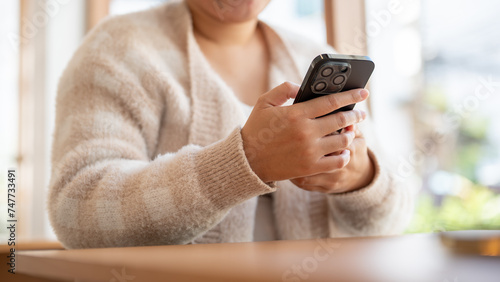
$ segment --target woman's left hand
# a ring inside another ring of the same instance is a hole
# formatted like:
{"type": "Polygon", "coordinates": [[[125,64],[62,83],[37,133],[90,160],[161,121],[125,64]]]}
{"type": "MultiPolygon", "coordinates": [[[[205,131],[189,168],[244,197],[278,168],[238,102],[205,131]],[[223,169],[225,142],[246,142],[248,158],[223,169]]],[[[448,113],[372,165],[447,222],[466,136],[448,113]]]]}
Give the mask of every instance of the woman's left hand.
{"type": "MultiPolygon", "coordinates": [[[[321,192],[326,193],[342,193],[356,190],[364,187],[368,185],[372,182],[374,175],[374,166],[368,154],[365,138],[357,125],[352,125],[343,129],[345,130],[355,132],[355,137],[351,145],[346,149],[350,151],[350,159],[346,166],[340,169],[335,170],[328,173],[323,173],[310,176],[291,179],[293,183],[304,190],[321,192]]],[[[337,152],[335,154],[339,154],[342,152],[337,152]]]]}

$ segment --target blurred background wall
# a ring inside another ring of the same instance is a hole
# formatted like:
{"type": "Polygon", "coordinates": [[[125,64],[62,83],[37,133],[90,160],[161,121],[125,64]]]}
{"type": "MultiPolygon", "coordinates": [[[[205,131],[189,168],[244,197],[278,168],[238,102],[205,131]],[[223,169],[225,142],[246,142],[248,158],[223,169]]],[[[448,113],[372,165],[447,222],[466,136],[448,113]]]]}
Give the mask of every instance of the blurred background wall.
{"type": "MultiPolygon", "coordinates": [[[[378,139],[393,166],[395,175],[419,194],[414,218],[407,232],[427,232],[461,229],[500,229],[500,127],[500,18],[496,16],[500,3],[493,0],[462,1],[442,0],[272,0],[260,18],[299,33],[316,42],[332,44],[340,54],[368,54],[377,65],[370,83],[372,116],[378,139]]],[[[20,226],[18,233],[19,240],[56,240],[46,215],[46,198],[50,172],[50,155],[54,122],[54,108],[58,80],[67,63],[89,29],[104,17],[146,9],[164,2],[157,0],[5,0],[0,11],[0,133],[0,154],[1,160],[0,187],[6,187],[7,168],[16,168],[18,183],[16,208],[20,226]]],[[[6,212],[0,212],[0,242],[5,244],[6,236],[6,212]]],[[[6,192],[0,196],[0,210],[7,210],[6,192]]]]}

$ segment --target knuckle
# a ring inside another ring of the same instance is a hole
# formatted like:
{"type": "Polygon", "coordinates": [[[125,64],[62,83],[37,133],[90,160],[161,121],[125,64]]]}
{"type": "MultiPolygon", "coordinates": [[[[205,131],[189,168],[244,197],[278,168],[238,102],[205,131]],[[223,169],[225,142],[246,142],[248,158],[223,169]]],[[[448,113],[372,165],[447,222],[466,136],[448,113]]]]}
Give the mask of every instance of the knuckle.
{"type": "Polygon", "coordinates": [[[335,171],[341,169],[345,166],[345,161],[343,157],[337,156],[335,159],[335,161],[333,161],[330,167],[331,172],[332,171],[335,171]]]}
{"type": "Polygon", "coordinates": [[[262,95],[258,97],[256,103],[257,104],[262,104],[264,101],[264,96],[266,95],[262,95]]]}
{"type": "Polygon", "coordinates": [[[303,115],[302,111],[301,111],[297,109],[291,109],[288,113],[288,118],[291,122],[295,122],[299,121],[302,117],[303,115]]]}
{"type": "Polygon", "coordinates": [[[302,177],[300,178],[294,179],[295,183],[299,186],[303,186],[307,184],[308,182],[306,177],[302,177]]]}
{"type": "Polygon", "coordinates": [[[291,82],[287,81],[284,81],[280,86],[281,89],[282,87],[284,91],[289,92],[297,92],[298,85],[295,84],[291,82]]]}
{"type": "Polygon", "coordinates": [[[362,117],[361,112],[358,110],[352,110],[353,113],[355,117],[355,119],[357,122],[361,121],[362,117]]]}
{"type": "Polygon", "coordinates": [[[360,122],[364,120],[365,118],[362,111],[358,110],[356,112],[356,117],[358,122],[360,122]]]}
{"type": "Polygon", "coordinates": [[[336,109],[340,108],[339,102],[336,96],[337,95],[329,95],[327,96],[326,96],[330,107],[335,110],[336,109]]]}
{"type": "Polygon", "coordinates": [[[352,100],[355,102],[362,100],[362,98],[360,94],[360,91],[358,90],[352,90],[351,93],[352,100]]]}
{"type": "Polygon", "coordinates": [[[343,167],[343,162],[341,158],[337,158],[332,164],[330,168],[333,171],[340,169],[343,167]]]}
{"type": "Polygon", "coordinates": [[[347,134],[343,134],[341,135],[340,136],[340,144],[343,148],[348,147],[350,143],[350,139],[348,135],[347,134]]]}
{"type": "MultiPolygon", "coordinates": [[[[311,146],[306,146],[303,150],[303,154],[306,160],[312,160],[315,154],[315,149],[311,146]]],[[[307,164],[310,162],[306,161],[305,164],[307,164]]]]}
{"type": "Polygon", "coordinates": [[[349,162],[349,157],[341,157],[339,163],[340,161],[340,168],[344,168],[349,162]]]}
{"type": "Polygon", "coordinates": [[[305,122],[304,123],[300,123],[296,124],[294,130],[295,128],[296,134],[297,136],[304,145],[314,145],[313,142],[314,138],[317,134],[314,129],[309,123],[305,122]]]}
{"type": "Polygon", "coordinates": [[[291,82],[287,81],[286,81],[281,84],[283,88],[285,88],[287,90],[292,90],[293,88],[293,86],[291,82]]]}
{"type": "Polygon", "coordinates": [[[348,118],[347,113],[343,112],[342,112],[338,114],[337,119],[337,123],[339,128],[343,128],[347,126],[348,124],[348,118]]]}
{"type": "Polygon", "coordinates": [[[303,129],[305,130],[297,130],[296,134],[295,132],[295,137],[297,141],[303,144],[307,144],[309,139],[309,133],[307,129],[303,129]]]}

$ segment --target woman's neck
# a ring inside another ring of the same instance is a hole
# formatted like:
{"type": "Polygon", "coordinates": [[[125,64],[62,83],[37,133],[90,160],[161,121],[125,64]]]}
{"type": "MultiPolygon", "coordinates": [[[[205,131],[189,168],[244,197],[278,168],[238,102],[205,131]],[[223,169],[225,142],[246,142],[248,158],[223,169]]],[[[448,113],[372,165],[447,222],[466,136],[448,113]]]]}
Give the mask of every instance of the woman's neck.
{"type": "Polygon", "coordinates": [[[218,45],[239,45],[243,46],[248,44],[255,36],[257,28],[258,19],[248,21],[239,23],[230,23],[224,22],[203,13],[190,8],[192,16],[194,33],[206,40],[218,45]]]}

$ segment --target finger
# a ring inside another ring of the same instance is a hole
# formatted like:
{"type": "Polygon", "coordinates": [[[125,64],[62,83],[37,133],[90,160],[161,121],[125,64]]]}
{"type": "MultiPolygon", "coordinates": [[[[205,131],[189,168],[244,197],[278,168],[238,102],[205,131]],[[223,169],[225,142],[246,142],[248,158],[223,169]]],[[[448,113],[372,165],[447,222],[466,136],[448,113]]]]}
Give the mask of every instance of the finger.
{"type": "Polygon", "coordinates": [[[285,82],[260,96],[258,101],[255,107],[261,107],[263,108],[279,106],[283,105],[288,99],[294,99],[296,96],[300,86],[294,83],[290,82],[285,82]]]}
{"type": "Polygon", "coordinates": [[[362,153],[366,153],[367,151],[366,147],[367,149],[366,140],[363,138],[361,138],[359,137],[357,135],[351,144],[348,149],[350,150],[352,155],[355,156],[359,154],[360,152],[362,153]]]}
{"type": "Polygon", "coordinates": [[[344,128],[344,130],[348,131],[352,131],[356,132],[356,129],[358,125],[357,124],[354,124],[350,125],[344,128]]]}
{"type": "Polygon", "coordinates": [[[345,130],[351,131],[355,132],[355,138],[364,138],[364,134],[363,133],[360,129],[359,124],[353,124],[353,125],[346,127],[345,130]]]}
{"type": "Polygon", "coordinates": [[[363,133],[359,128],[359,126],[356,126],[355,131],[356,138],[364,138],[364,134],[363,133]]]}
{"type": "Polygon", "coordinates": [[[339,130],[335,132],[344,133],[346,131],[354,131],[353,127],[354,128],[357,124],[353,124],[351,125],[350,125],[340,130],[339,130]]]}
{"type": "Polygon", "coordinates": [[[301,107],[301,110],[305,113],[306,117],[310,118],[314,118],[325,115],[333,111],[348,105],[361,102],[369,96],[369,92],[365,89],[355,89],[353,90],[347,91],[323,96],[304,102],[296,104],[297,107],[301,107]]]}
{"type": "Polygon", "coordinates": [[[366,113],[361,110],[352,110],[340,112],[330,115],[315,119],[313,122],[317,124],[320,129],[323,136],[336,131],[347,127],[353,125],[362,121],[366,118],[366,113]]]}
{"type": "Polygon", "coordinates": [[[335,172],[334,174],[330,173],[320,173],[320,174],[294,179],[294,183],[296,184],[300,184],[301,187],[311,187],[318,186],[320,187],[329,185],[335,180],[331,180],[338,176],[336,176],[335,172]]]}
{"type": "Polygon", "coordinates": [[[322,186],[316,185],[304,185],[302,186],[296,185],[303,189],[309,191],[314,192],[329,193],[330,191],[326,188],[322,186]]]}
{"type": "Polygon", "coordinates": [[[350,159],[350,150],[346,149],[347,150],[343,150],[341,154],[332,156],[325,156],[321,158],[318,162],[318,166],[321,171],[324,172],[332,172],[343,168],[349,163],[350,159]]]}
{"type": "MultiPolygon", "coordinates": [[[[307,177],[303,177],[299,178],[291,179],[291,182],[297,186],[305,190],[315,192],[326,192],[326,188],[319,185],[310,183],[311,179],[312,181],[314,177],[314,181],[316,184],[316,176],[309,176],[307,177]]],[[[323,183],[327,183],[325,182],[323,181],[323,183]]]]}
{"type": "MultiPolygon", "coordinates": [[[[334,152],[341,151],[348,148],[352,143],[355,137],[355,133],[351,131],[347,131],[343,133],[336,135],[332,135],[321,138],[319,142],[323,155],[328,155],[334,152]]],[[[340,154],[335,154],[338,155],[340,154]]]]}

